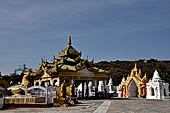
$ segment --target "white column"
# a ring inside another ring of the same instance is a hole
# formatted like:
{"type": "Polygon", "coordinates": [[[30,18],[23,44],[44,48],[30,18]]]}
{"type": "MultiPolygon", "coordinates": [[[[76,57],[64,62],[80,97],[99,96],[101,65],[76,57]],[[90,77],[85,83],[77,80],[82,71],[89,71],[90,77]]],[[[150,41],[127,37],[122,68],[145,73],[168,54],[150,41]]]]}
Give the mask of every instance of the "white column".
{"type": "Polygon", "coordinates": [[[57,86],[60,86],[60,78],[58,76],[57,82],[57,86]]]}
{"type": "Polygon", "coordinates": [[[41,86],[41,81],[39,79],[39,86],[41,86]]]}
{"type": "Polygon", "coordinates": [[[53,80],[51,78],[50,82],[51,86],[55,85],[53,84],[53,80]]]}
{"type": "Polygon", "coordinates": [[[86,98],[87,94],[86,96],[87,91],[86,93],[87,85],[86,80],[84,83],[84,95],[86,98]]]}
{"type": "Polygon", "coordinates": [[[95,88],[97,88],[97,80],[94,80],[95,88]]]}

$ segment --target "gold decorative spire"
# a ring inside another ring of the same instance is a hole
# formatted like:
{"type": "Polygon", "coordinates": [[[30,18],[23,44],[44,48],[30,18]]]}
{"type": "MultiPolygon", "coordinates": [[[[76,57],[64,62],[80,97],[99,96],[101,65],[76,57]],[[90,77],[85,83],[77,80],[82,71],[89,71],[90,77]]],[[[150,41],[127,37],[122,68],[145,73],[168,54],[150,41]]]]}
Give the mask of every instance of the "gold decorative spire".
{"type": "Polygon", "coordinates": [[[135,67],[134,67],[133,71],[137,72],[137,63],[135,63],[135,67]]]}
{"type": "Polygon", "coordinates": [[[139,71],[140,75],[142,72],[140,68],[139,71]]]}
{"type": "Polygon", "coordinates": [[[72,43],[71,42],[71,36],[69,36],[68,39],[68,47],[70,47],[72,43]]]}

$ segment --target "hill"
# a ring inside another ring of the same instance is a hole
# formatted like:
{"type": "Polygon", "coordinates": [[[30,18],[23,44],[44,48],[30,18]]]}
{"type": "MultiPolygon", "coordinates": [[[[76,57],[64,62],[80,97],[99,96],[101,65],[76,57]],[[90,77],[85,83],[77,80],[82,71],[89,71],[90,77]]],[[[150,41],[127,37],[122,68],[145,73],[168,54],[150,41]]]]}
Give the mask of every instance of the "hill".
{"type": "Polygon", "coordinates": [[[121,81],[123,76],[127,77],[130,73],[135,64],[135,62],[137,63],[137,67],[140,68],[141,68],[143,76],[146,73],[148,77],[148,79],[152,78],[153,74],[155,70],[156,69],[157,69],[159,73],[161,78],[167,82],[170,83],[170,61],[168,60],[163,61],[159,61],[154,59],[149,59],[151,60],[146,60],[130,61],[118,61],[120,60],[114,61],[103,61],[96,63],[95,64],[96,67],[107,70],[111,70],[112,74],[112,78],[113,78],[114,85],[118,85],[121,81]]]}

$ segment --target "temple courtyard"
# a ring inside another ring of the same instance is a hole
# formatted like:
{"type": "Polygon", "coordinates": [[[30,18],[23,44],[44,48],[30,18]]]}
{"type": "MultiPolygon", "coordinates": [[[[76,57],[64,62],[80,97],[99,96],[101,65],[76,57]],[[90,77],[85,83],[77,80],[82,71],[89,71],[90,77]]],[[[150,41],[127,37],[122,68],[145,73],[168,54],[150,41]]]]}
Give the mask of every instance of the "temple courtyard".
{"type": "Polygon", "coordinates": [[[99,100],[79,100],[79,104],[75,105],[77,106],[72,106],[64,108],[60,107],[41,108],[12,108],[4,110],[0,110],[0,113],[169,113],[170,109],[170,100],[150,100],[134,98],[130,99],[123,99],[115,98],[117,99],[99,100]]]}

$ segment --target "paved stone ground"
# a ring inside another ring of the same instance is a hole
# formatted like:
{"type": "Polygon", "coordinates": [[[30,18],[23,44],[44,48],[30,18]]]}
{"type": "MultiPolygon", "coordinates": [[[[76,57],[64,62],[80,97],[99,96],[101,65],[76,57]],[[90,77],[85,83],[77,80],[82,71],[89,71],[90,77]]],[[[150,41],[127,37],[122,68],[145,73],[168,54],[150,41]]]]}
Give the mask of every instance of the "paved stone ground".
{"type": "Polygon", "coordinates": [[[113,99],[111,104],[107,112],[108,113],[170,113],[170,100],[154,100],[138,99],[113,99]]]}
{"type": "Polygon", "coordinates": [[[93,113],[107,113],[108,109],[109,109],[111,102],[111,100],[107,100],[103,102],[104,103],[100,105],[93,113]]]}
{"type": "Polygon", "coordinates": [[[0,110],[0,113],[92,113],[105,101],[101,100],[80,100],[79,102],[81,103],[76,105],[77,106],[72,106],[65,108],[58,107],[42,108],[13,108],[4,110],[0,110]]]}
{"type": "Polygon", "coordinates": [[[81,104],[77,104],[76,106],[73,106],[65,108],[56,107],[46,108],[19,108],[3,110],[0,110],[0,113],[170,113],[170,100],[155,100],[137,99],[138,98],[130,99],[120,99],[116,98],[118,99],[104,100],[80,100],[81,104]]]}

